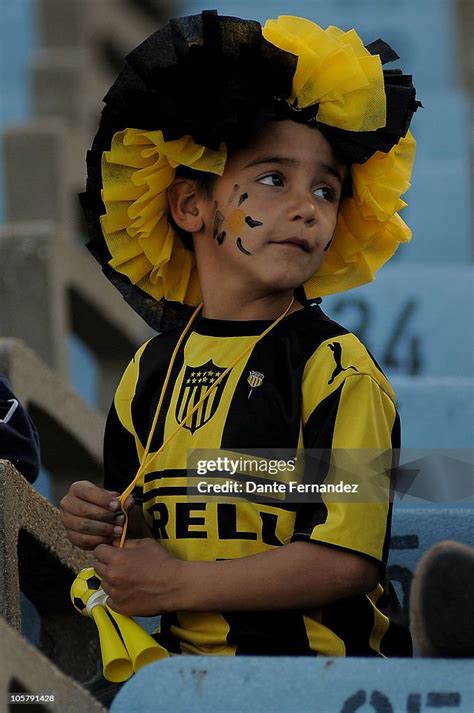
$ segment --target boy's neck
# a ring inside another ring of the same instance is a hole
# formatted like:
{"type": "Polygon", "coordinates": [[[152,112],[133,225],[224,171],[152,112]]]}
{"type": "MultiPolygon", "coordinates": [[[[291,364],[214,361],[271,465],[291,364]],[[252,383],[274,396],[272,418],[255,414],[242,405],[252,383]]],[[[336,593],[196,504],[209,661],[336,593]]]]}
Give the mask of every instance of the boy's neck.
{"type": "MultiPolygon", "coordinates": [[[[237,300],[232,300],[222,296],[217,299],[203,297],[203,305],[202,316],[209,319],[244,321],[253,320],[273,320],[278,318],[286,309],[291,302],[293,295],[293,290],[287,292],[269,295],[253,299],[249,297],[245,299],[237,300]]],[[[294,300],[288,313],[289,314],[304,308],[300,303],[294,300]]]]}

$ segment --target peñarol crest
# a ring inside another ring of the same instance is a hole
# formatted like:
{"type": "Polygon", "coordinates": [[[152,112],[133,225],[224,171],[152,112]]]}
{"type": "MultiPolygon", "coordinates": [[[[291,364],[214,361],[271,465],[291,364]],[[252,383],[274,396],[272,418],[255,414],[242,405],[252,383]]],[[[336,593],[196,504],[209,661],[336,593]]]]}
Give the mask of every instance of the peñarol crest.
{"type": "Polygon", "coordinates": [[[200,406],[188,419],[188,415],[206,392],[225,370],[225,367],[219,367],[210,360],[201,366],[186,366],[184,377],[178,397],[175,412],[176,422],[181,423],[186,417],[186,422],[182,425],[193,433],[210,420],[216,411],[220,401],[223,389],[228,378],[228,373],[217,386],[213,388],[200,406]]]}

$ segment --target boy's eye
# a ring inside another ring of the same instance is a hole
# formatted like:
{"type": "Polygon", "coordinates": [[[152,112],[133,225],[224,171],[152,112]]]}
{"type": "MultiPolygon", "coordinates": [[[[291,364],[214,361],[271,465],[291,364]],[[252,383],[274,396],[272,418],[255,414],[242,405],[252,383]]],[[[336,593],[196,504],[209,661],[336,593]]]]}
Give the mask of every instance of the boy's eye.
{"type": "Polygon", "coordinates": [[[283,186],[283,180],[281,176],[277,173],[272,173],[264,176],[258,179],[258,183],[259,182],[265,185],[274,186],[283,186]]]}
{"type": "Polygon", "coordinates": [[[322,186],[317,188],[313,190],[313,194],[317,197],[322,198],[333,203],[336,199],[336,193],[335,189],[326,186],[322,186]]]}

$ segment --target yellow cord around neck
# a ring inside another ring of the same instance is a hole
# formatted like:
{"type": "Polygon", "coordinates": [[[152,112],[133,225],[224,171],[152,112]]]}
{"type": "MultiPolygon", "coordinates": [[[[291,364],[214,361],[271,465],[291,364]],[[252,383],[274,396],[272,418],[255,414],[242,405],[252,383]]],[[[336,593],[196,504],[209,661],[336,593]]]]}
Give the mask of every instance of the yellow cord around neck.
{"type": "Polygon", "coordinates": [[[294,302],[294,296],[283,313],[277,318],[259,335],[257,339],[244,349],[206,391],[202,397],[168,437],[164,441],[158,450],[152,454],[148,461],[148,456],[156,426],[175,360],[181,345],[192,324],[202,308],[202,303],[197,307],[182,333],[175,347],[170,361],[146,444],[138,471],[134,479],[120,496],[120,507],[125,517],[122,534],[120,539],[119,548],[124,547],[128,526],[128,516],[125,510],[125,502],[147,467],[165,448],[192,415],[201,405],[209,395],[212,390],[220,383],[237,363],[254,348],[256,344],[270,332],[289,312],[294,302]]]}

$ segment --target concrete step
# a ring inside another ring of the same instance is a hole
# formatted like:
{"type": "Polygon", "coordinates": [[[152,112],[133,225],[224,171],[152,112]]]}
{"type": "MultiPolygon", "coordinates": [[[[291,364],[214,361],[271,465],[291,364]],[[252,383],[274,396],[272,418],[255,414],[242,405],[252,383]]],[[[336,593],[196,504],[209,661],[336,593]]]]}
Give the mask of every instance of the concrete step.
{"type": "Polygon", "coordinates": [[[472,256],[470,214],[470,203],[472,199],[468,145],[470,133],[470,117],[467,97],[461,89],[451,88],[430,90],[423,88],[422,97],[424,108],[417,113],[412,129],[417,141],[417,153],[412,178],[412,185],[406,196],[408,207],[401,212],[402,216],[413,231],[413,239],[409,245],[401,247],[394,259],[398,263],[421,263],[469,262],[472,256]],[[448,131],[440,131],[440,125],[450,127],[448,131]]]}
{"type": "MultiPolygon", "coordinates": [[[[468,263],[471,258],[471,235],[470,212],[471,189],[470,180],[469,154],[465,151],[464,155],[457,155],[437,157],[419,153],[414,168],[412,178],[412,186],[406,195],[407,208],[401,211],[401,216],[412,231],[412,241],[401,246],[394,258],[394,262],[406,264],[415,263],[419,265],[437,263],[443,266],[446,262],[453,263],[468,263]]],[[[463,131],[462,138],[467,143],[469,134],[463,131]]],[[[431,120],[437,121],[431,115],[431,120]]]]}
{"type": "Polygon", "coordinates": [[[110,709],[111,713],[128,713],[144,710],[155,710],[156,701],[160,700],[160,709],[181,713],[208,713],[212,711],[266,713],[349,713],[361,710],[388,713],[429,713],[432,709],[454,710],[458,713],[472,713],[474,703],[471,683],[472,665],[471,660],[403,659],[370,659],[360,658],[332,659],[301,657],[217,657],[176,656],[145,667],[129,680],[119,692],[110,709]]]}
{"type": "MultiPolygon", "coordinates": [[[[446,158],[467,156],[466,145],[470,129],[470,111],[468,99],[465,93],[462,89],[454,87],[438,88],[427,88],[423,87],[420,91],[422,95],[423,108],[416,113],[413,127],[413,131],[417,141],[417,150],[416,163],[420,165],[427,157],[446,158]],[[440,131],[440,120],[450,130],[440,131]]],[[[439,181],[439,173],[436,177],[439,181]]]]}
{"type": "Polygon", "coordinates": [[[474,339],[472,331],[474,304],[473,275],[473,265],[456,265],[446,261],[442,267],[427,265],[420,266],[388,264],[378,274],[376,281],[345,293],[323,298],[322,309],[333,319],[358,334],[371,351],[374,357],[389,376],[461,376],[472,377],[474,373],[473,363],[474,339]]]}
{"type": "Polygon", "coordinates": [[[395,391],[402,423],[402,442],[404,448],[433,448],[440,449],[471,448],[473,443],[474,405],[474,378],[441,377],[407,377],[391,379],[391,383],[395,391]]]}

